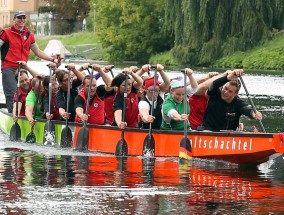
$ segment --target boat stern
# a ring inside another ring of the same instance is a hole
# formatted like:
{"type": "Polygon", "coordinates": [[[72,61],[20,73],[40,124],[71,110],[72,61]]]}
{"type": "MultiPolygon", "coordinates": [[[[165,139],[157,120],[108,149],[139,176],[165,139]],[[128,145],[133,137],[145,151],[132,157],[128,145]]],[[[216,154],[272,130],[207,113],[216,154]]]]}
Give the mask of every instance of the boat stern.
{"type": "Polygon", "coordinates": [[[280,133],[272,135],[274,136],[273,138],[275,142],[274,147],[275,147],[275,151],[279,153],[284,153],[284,133],[280,133]]]}

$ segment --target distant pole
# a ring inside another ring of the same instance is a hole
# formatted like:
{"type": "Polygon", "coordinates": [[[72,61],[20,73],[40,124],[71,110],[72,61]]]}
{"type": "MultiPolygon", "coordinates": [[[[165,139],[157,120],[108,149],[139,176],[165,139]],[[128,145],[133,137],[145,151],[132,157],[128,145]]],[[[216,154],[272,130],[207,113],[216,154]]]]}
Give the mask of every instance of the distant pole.
{"type": "Polygon", "coordinates": [[[95,3],[93,4],[94,8],[94,32],[96,32],[96,28],[95,21],[96,18],[95,17],[96,11],[95,13],[96,5],[95,3]]]}
{"type": "Polygon", "coordinates": [[[49,17],[48,23],[49,25],[49,32],[48,33],[50,37],[52,33],[52,22],[51,24],[53,16],[52,12],[50,12],[48,17],[49,17]]]}
{"type": "Polygon", "coordinates": [[[86,30],[86,19],[84,17],[83,22],[82,31],[85,32],[86,30]]]}

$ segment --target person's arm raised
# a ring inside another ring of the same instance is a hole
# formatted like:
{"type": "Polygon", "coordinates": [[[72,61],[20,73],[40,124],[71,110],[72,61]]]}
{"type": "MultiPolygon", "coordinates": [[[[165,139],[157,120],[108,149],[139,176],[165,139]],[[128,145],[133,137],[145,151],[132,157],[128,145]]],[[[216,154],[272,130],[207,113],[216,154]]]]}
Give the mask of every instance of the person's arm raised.
{"type": "Polygon", "coordinates": [[[19,61],[16,63],[20,64],[21,68],[26,70],[34,77],[38,76],[39,75],[41,74],[39,73],[33,68],[28,65],[27,62],[23,61],[19,61]]]}
{"type": "Polygon", "coordinates": [[[98,71],[103,80],[107,87],[110,87],[111,83],[111,79],[104,71],[100,66],[99,64],[93,64],[92,66],[95,71],[98,71]]]}
{"type": "Polygon", "coordinates": [[[136,72],[135,72],[138,76],[142,76],[145,72],[147,72],[149,76],[149,73],[151,65],[150,64],[146,64],[144,65],[143,65],[141,69],[136,72]]]}
{"type": "Polygon", "coordinates": [[[227,76],[226,75],[226,73],[221,74],[215,73],[211,73],[211,76],[210,73],[208,73],[208,77],[207,80],[199,84],[198,87],[197,92],[193,95],[202,95],[207,91],[209,87],[212,83],[215,80],[221,77],[227,76]]]}
{"type": "Polygon", "coordinates": [[[133,77],[134,81],[133,86],[137,89],[139,89],[143,84],[143,80],[138,74],[133,72],[133,68],[129,67],[131,68],[125,68],[124,71],[127,75],[131,75],[133,77]]]}
{"type": "Polygon", "coordinates": [[[198,86],[198,84],[196,80],[193,76],[193,70],[189,68],[185,68],[184,72],[186,72],[184,73],[188,76],[190,83],[191,87],[194,89],[196,89],[198,86]]]}
{"type": "Polygon", "coordinates": [[[231,80],[236,79],[241,76],[244,75],[244,70],[242,69],[234,69],[233,71],[229,70],[231,71],[228,71],[227,79],[230,81],[231,80]]]}
{"type": "Polygon", "coordinates": [[[157,64],[157,70],[160,74],[163,80],[163,82],[160,87],[161,91],[167,91],[169,88],[170,84],[170,80],[168,76],[165,72],[164,70],[164,66],[160,64],[157,64]]]}
{"type": "MultiPolygon", "coordinates": [[[[79,71],[75,68],[75,64],[71,63],[67,65],[67,69],[72,71],[74,73],[78,80],[82,81],[83,80],[85,75],[81,72],[79,71]]],[[[81,70],[81,67],[80,68],[81,70]]]]}

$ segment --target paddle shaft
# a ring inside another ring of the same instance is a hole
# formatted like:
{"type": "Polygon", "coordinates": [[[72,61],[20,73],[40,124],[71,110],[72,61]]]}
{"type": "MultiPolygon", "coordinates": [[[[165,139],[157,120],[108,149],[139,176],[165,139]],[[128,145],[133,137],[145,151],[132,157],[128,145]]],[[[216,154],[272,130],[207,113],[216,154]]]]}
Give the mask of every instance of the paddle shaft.
{"type": "Polygon", "coordinates": [[[92,85],[93,75],[94,70],[92,66],[88,66],[92,68],[92,70],[90,76],[90,81],[88,89],[87,99],[86,108],[85,114],[88,115],[89,106],[90,100],[91,89],[92,85]]]}
{"type": "MultiPolygon", "coordinates": [[[[186,82],[187,84],[186,77],[186,73],[184,70],[184,102],[183,100],[184,104],[184,114],[187,114],[187,86],[186,82]]],[[[187,138],[187,120],[185,120],[184,123],[184,138],[187,138]]]]}
{"type": "MultiPolygon", "coordinates": [[[[18,72],[17,79],[18,77],[17,83],[16,94],[17,98],[16,99],[16,107],[15,113],[16,119],[13,126],[11,127],[10,134],[10,140],[12,141],[16,141],[21,138],[21,129],[17,121],[19,113],[18,109],[19,107],[19,95],[20,79],[20,63],[18,62],[17,61],[18,65],[18,72]]],[[[13,114],[14,116],[14,113],[13,114]]]]}
{"type": "MultiPolygon", "coordinates": [[[[251,100],[250,94],[249,94],[245,84],[243,80],[242,76],[239,77],[242,84],[244,88],[249,101],[251,105],[254,112],[255,114],[257,111],[252,99],[251,100]]],[[[266,133],[266,131],[263,125],[261,120],[258,120],[260,126],[262,130],[262,131],[266,133]]]]}
{"type": "Polygon", "coordinates": [[[112,70],[114,67],[114,65],[112,65],[110,69],[110,72],[113,79],[114,77],[114,75],[112,70]]]}
{"type": "Polygon", "coordinates": [[[16,116],[17,118],[19,114],[18,110],[19,102],[19,95],[20,81],[20,63],[18,63],[18,75],[17,86],[16,93],[17,97],[16,108],[16,116]]]}
{"type": "MultiPolygon", "coordinates": [[[[65,128],[62,129],[61,134],[60,146],[63,147],[71,147],[72,143],[72,133],[69,127],[68,128],[69,118],[66,118],[65,121],[65,128]]],[[[70,95],[70,70],[68,70],[68,82],[67,93],[66,108],[66,112],[69,113],[69,109],[70,95]]]]}
{"type": "MultiPolygon", "coordinates": [[[[125,82],[125,87],[123,97],[123,102],[122,117],[122,122],[125,122],[126,104],[127,97],[127,93],[128,83],[127,85],[128,80],[128,76],[126,73],[125,82]]],[[[124,139],[124,129],[122,129],[121,138],[122,139],[124,139]]]]}
{"type": "MultiPolygon", "coordinates": [[[[67,95],[66,108],[66,112],[69,113],[69,109],[70,95],[70,70],[68,70],[68,82],[67,95]]],[[[68,127],[68,118],[66,118],[65,125],[66,123],[66,127],[68,127]]]]}
{"type": "Polygon", "coordinates": [[[112,78],[114,78],[114,75],[112,69],[110,71],[112,78]]]}
{"type": "MultiPolygon", "coordinates": [[[[157,101],[156,96],[156,91],[155,93],[156,87],[156,76],[157,72],[155,68],[154,77],[154,82],[152,95],[151,108],[150,115],[153,116],[154,110],[154,103],[156,99],[157,101]]],[[[150,122],[149,129],[149,135],[151,138],[152,132],[152,122],[150,122]]]]}
{"type": "Polygon", "coordinates": [[[48,105],[49,111],[48,109],[50,116],[51,114],[51,107],[52,93],[52,69],[53,68],[49,67],[49,107],[48,105]]]}
{"type": "MultiPolygon", "coordinates": [[[[36,102],[34,106],[33,113],[33,119],[35,120],[37,112],[37,107],[39,100],[40,93],[41,83],[43,81],[39,80],[37,93],[36,94],[36,102]]],[[[31,132],[33,132],[35,124],[36,123],[34,123],[31,128],[31,132]]]]}

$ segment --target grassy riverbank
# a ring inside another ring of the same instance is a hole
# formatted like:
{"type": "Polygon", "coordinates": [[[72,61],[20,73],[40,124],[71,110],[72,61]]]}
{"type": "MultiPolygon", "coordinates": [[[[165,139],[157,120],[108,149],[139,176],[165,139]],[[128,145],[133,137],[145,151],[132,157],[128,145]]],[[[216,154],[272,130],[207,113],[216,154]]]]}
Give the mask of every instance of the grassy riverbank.
{"type": "MultiPolygon", "coordinates": [[[[56,39],[56,40],[60,40],[64,46],[68,49],[72,49],[72,47],[73,47],[86,44],[98,44],[98,46],[100,46],[98,37],[92,32],[81,32],[77,33],[74,33],[69,35],[43,36],[36,37],[36,41],[41,50],[44,50],[50,39],[51,40],[56,39]]],[[[30,59],[33,60],[37,60],[37,57],[31,51],[30,59]]],[[[99,59],[103,58],[105,56],[101,55],[102,56],[93,55],[95,56],[90,56],[99,59]]],[[[71,51],[72,53],[72,50],[68,50],[71,51]]]]}
{"type": "MultiPolygon", "coordinates": [[[[246,52],[237,52],[233,54],[220,59],[213,64],[215,68],[233,68],[242,67],[246,69],[250,69],[252,71],[267,70],[271,72],[275,70],[279,74],[284,74],[284,32],[281,32],[272,40],[265,43],[264,44],[246,52]]],[[[50,39],[58,39],[66,46],[76,46],[84,44],[100,44],[97,36],[92,32],[81,32],[68,35],[61,36],[37,37],[36,39],[39,46],[43,51],[47,44],[50,39]]],[[[178,66],[171,56],[171,52],[167,52],[152,56],[149,62],[154,64],[159,63],[169,66],[178,66]]],[[[97,59],[99,58],[105,60],[105,55],[97,56],[97,55],[93,57],[97,59]]],[[[32,52],[30,59],[36,59],[32,52]]]]}
{"type": "MultiPolygon", "coordinates": [[[[263,73],[270,73],[284,74],[284,32],[281,32],[276,35],[274,39],[252,49],[246,52],[235,52],[234,54],[224,57],[220,59],[215,62],[212,62],[213,68],[218,68],[222,69],[231,68],[243,68],[247,71],[249,70],[253,73],[259,73],[260,70],[262,74],[263,73]]],[[[152,63],[161,62],[165,62],[166,64],[175,66],[176,64],[174,60],[170,51],[165,53],[159,54],[151,57],[150,62],[152,63]]]]}
{"type": "Polygon", "coordinates": [[[273,40],[267,42],[262,45],[258,46],[247,52],[237,52],[232,55],[222,58],[215,62],[214,67],[223,68],[228,68],[232,67],[233,68],[240,67],[257,70],[257,69],[272,70],[284,70],[284,32],[282,32],[277,34],[273,40]]]}

